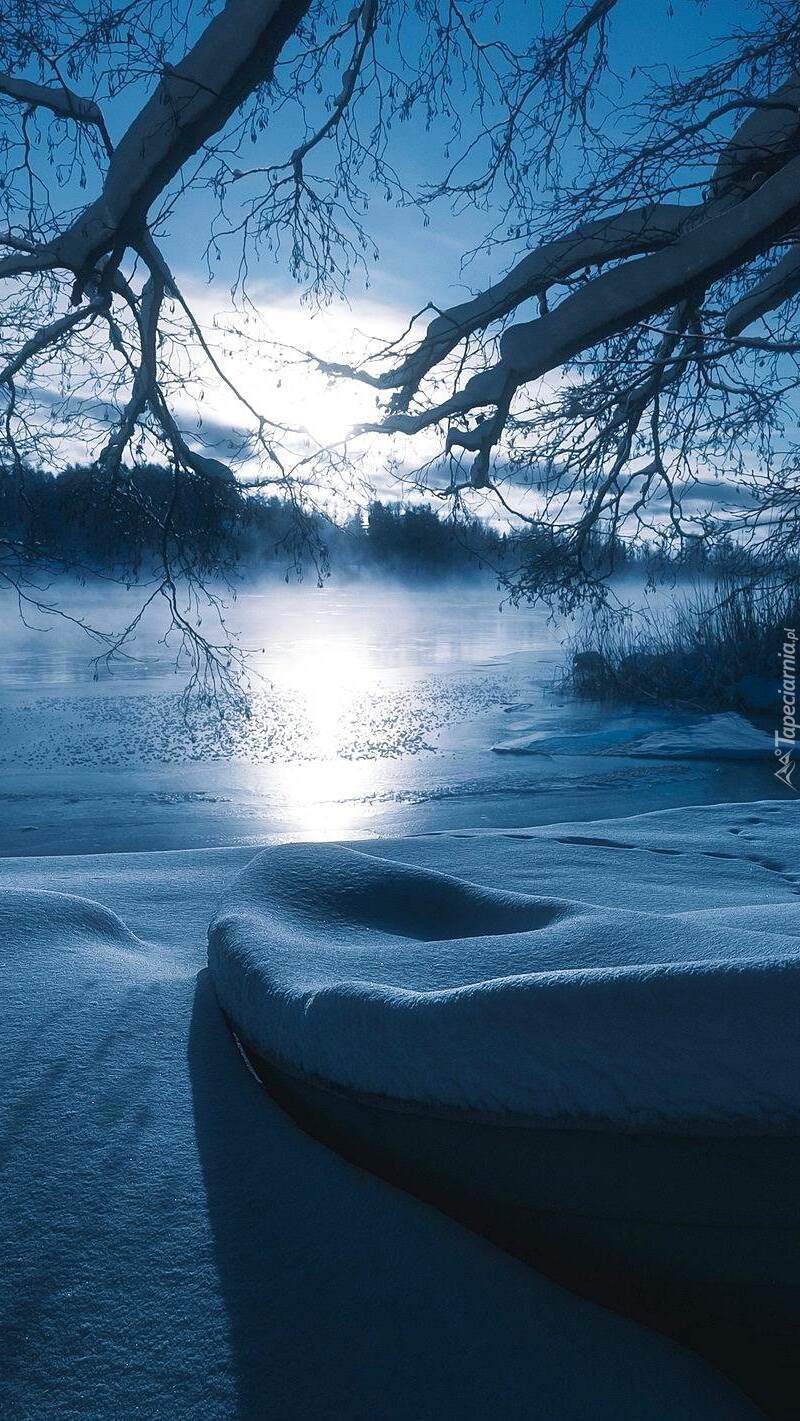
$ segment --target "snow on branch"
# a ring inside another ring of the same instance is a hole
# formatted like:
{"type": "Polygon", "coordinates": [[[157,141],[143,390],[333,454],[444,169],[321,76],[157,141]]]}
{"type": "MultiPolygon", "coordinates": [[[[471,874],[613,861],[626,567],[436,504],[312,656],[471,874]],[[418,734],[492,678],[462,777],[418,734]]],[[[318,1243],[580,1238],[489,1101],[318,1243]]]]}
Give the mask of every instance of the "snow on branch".
{"type": "Polygon", "coordinates": [[[44,326],[22,345],[12,358],[0,369],[0,384],[8,385],[30,360],[54,345],[75,328],[98,315],[107,304],[106,298],[96,298],[92,302],[68,312],[58,319],[44,326]]]}
{"type": "MultiPolygon", "coordinates": [[[[680,223],[677,238],[661,250],[603,272],[567,296],[558,307],[535,320],[510,326],[499,339],[500,360],[492,367],[475,375],[449,399],[412,414],[390,414],[369,430],[409,434],[491,404],[506,410],[509,391],[541,377],[602,342],[679,303],[701,296],[709,285],[776,243],[800,221],[800,158],[794,158],[747,199],[735,204],[709,203],[702,222],[680,223]]],[[[496,443],[499,432],[491,421],[491,443],[496,443]]],[[[460,435],[449,440],[470,448],[460,435]]],[[[484,473],[482,458],[478,474],[484,473]]]]}
{"type": "Polygon", "coordinates": [[[795,74],[765,99],[759,99],[751,95],[743,96],[741,105],[751,110],[720,154],[711,182],[711,196],[718,196],[736,189],[741,191],[754,186],[796,149],[800,128],[800,74],[795,74]]]}
{"type": "MultiPolygon", "coordinates": [[[[488,481],[488,452],[501,437],[515,391],[612,341],[672,308],[694,308],[713,284],[738,272],[792,235],[800,218],[800,159],[796,158],[800,126],[800,74],[795,73],[766,97],[746,93],[717,109],[718,116],[744,109],[748,114],[722,148],[704,201],[690,205],[658,201],[577,224],[569,234],[546,242],[522,258],[503,278],[469,300],[437,313],[420,343],[387,371],[325,365],[330,374],[348,374],[379,389],[396,392],[383,419],[367,430],[412,435],[439,422],[459,421],[448,432],[446,445],[476,452],[470,481],[481,488],[488,481]],[[498,339],[499,360],[457,386],[447,399],[409,409],[427,375],[442,368],[455,348],[511,314],[535,296],[541,301],[539,318],[511,325],[498,339]],[[548,290],[585,273],[552,310],[547,305],[548,290]],[[467,426],[465,416],[482,410],[476,426],[467,426]]],[[[731,310],[724,332],[728,337],[800,289],[800,256],[793,250],[731,310]]],[[[700,345],[694,337],[687,348],[689,358],[699,358],[700,345]]],[[[604,6],[590,6],[586,19],[605,14],[604,6]]]]}
{"type": "Polygon", "coordinates": [[[555,311],[535,321],[511,327],[500,340],[501,362],[527,381],[548,372],[593,345],[689,296],[701,294],[707,286],[766,250],[793,229],[800,218],[800,158],[795,158],[759,188],[756,193],[722,213],[714,212],[664,250],[604,273],[566,299],[555,311]]]}
{"type": "Polygon", "coordinates": [[[271,77],[278,54],[308,8],[308,0],[228,0],[222,11],[209,22],[199,39],[178,65],[170,66],[111,154],[101,196],[81,213],[69,229],[30,257],[16,256],[0,260],[0,278],[53,267],[73,271],[80,279],[105,254],[114,251],[117,260],[127,245],[135,245],[143,230],[149,207],[179,171],[257,87],[271,77]]]}
{"type": "Polygon", "coordinates": [[[52,87],[38,84],[0,72],[0,94],[13,99],[28,107],[43,107],[62,119],[69,119],[80,124],[98,127],[105,135],[105,125],[102,112],[93,100],[82,97],[63,85],[52,87]]]}
{"type": "Polygon", "coordinates": [[[724,331],[727,336],[737,336],[755,321],[776,308],[800,291],[800,248],[794,246],[782,259],[731,308],[725,320],[724,331]]]}
{"type": "MultiPolygon", "coordinates": [[[[140,355],[127,404],[97,460],[98,469],[107,474],[116,473],[136,428],[137,422],[151,401],[157,401],[158,383],[157,348],[159,319],[165,287],[160,276],[151,274],[143,289],[136,314],[140,343],[140,355]]],[[[115,332],[112,338],[117,346],[124,351],[124,341],[115,332]]]]}
{"type": "MultiPolygon", "coordinates": [[[[441,312],[429,325],[422,342],[395,368],[376,377],[367,377],[367,382],[383,389],[400,388],[392,409],[405,409],[424,377],[466,338],[509,314],[526,300],[543,295],[551,287],[584,268],[655,250],[671,243],[701,209],[673,204],[653,204],[582,225],[566,237],[542,245],[519,261],[503,279],[470,300],[441,312]]],[[[330,373],[347,373],[363,379],[363,374],[329,363],[323,367],[330,373]]]]}

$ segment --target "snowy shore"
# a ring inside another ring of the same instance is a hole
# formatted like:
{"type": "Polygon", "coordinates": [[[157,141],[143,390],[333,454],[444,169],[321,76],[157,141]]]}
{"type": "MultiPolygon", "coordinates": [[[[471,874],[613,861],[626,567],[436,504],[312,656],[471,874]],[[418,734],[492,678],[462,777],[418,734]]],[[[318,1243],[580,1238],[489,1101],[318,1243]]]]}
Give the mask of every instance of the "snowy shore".
{"type": "MultiPolygon", "coordinates": [[[[151,1421],[155,1418],[399,1421],[490,1417],[609,1421],[744,1417],[760,1414],[724,1377],[667,1339],[573,1295],[430,1207],[345,1162],[291,1124],[245,1067],[226,1027],[205,968],[205,928],[234,877],[254,855],[252,848],[2,861],[3,1158],[3,1415],[14,1421],[151,1421]]],[[[630,819],[511,832],[443,834],[358,843],[359,852],[517,892],[664,914],[707,913],[710,928],[733,934],[740,914],[749,931],[797,932],[796,806],[759,803],[676,811],[630,819]]]]}

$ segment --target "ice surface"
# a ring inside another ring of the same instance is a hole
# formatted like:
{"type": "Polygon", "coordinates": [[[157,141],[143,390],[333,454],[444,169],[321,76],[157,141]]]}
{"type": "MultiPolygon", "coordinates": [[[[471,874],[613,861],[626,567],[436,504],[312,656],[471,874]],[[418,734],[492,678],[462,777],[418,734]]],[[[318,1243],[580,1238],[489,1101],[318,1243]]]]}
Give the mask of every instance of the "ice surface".
{"type": "Polygon", "coordinates": [[[774,739],[737,713],[721,713],[699,719],[691,723],[664,726],[663,722],[646,715],[628,717],[605,728],[571,733],[551,733],[540,729],[524,730],[495,744],[492,749],[499,754],[529,754],[536,755],[604,753],[663,759],[763,760],[773,755],[774,739]]]}
{"type": "Polygon", "coordinates": [[[755,727],[746,718],[734,713],[725,713],[706,717],[690,727],[657,731],[640,739],[629,753],[665,758],[698,758],[759,759],[772,756],[774,749],[774,738],[755,727]]]}
{"type": "Polygon", "coordinates": [[[530,833],[525,891],[505,889],[508,835],[481,836],[475,863],[462,851],[463,877],[428,868],[393,857],[394,844],[367,852],[330,845],[284,845],[267,850],[249,865],[227,895],[209,933],[209,960],[218,996],[242,1037],[261,1054],[312,1080],[416,1105],[518,1116],[543,1124],[652,1129],[782,1131],[800,1121],[800,1064],[796,1053],[800,998],[800,911],[791,864],[798,821],[794,805],[765,805],[753,816],[732,808],[668,814],[530,833]],[[566,874],[565,846],[591,849],[600,873],[566,874]],[[648,893],[646,876],[636,884],[640,857],[660,859],[659,893],[648,893]],[[561,849],[561,874],[555,892],[544,847],[561,849]],[[757,850],[746,830],[758,826],[757,850]]]}
{"type": "MultiPolygon", "coordinates": [[[[354,1168],[298,1131],[243,1068],[202,968],[204,927],[225,885],[252,853],[244,850],[3,861],[0,903],[0,1000],[3,1014],[0,1172],[2,1416],[12,1421],[324,1421],[487,1421],[622,1421],[744,1418],[758,1414],[722,1378],[687,1352],[566,1292],[439,1214],[354,1168]]],[[[441,836],[391,845],[391,857],[444,858],[456,873],[470,875],[477,863],[507,887],[529,870],[532,841],[503,835],[489,854],[486,840],[441,836]]],[[[746,867],[709,862],[723,910],[743,891],[756,903],[746,867]]],[[[586,850],[554,844],[562,867],[586,850]]],[[[547,878],[548,845],[540,842],[537,853],[547,878]]]]}
{"type": "Polygon", "coordinates": [[[607,725],[587,730],[555,731],[534,726],[521,728],[514,734],[493,745],[492,750],[499,755],[592,755],[620,750],[625,753],[645,735],[661,728],[662,722],[656,719],[634,715],[627,715],[610,721],[607,725]]]}

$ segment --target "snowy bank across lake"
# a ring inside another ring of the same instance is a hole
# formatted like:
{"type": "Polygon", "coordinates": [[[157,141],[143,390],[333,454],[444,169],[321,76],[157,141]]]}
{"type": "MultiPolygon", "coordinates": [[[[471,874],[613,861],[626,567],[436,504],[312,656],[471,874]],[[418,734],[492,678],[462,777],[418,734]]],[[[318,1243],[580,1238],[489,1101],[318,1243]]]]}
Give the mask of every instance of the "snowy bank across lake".
{"type": "MultiPolygon", "coordinates": [[[[644,1421],[744,1418],[761,1414],[730,1381],[698,1357],[635,1322],[586,1301],[428,1205],[356,1168],[296,1128],[246,1069],[225,1023],[204,965],[206,926],[220,900],[238,917],[242,888],[230,889],[253,850],[231,850],[7,860],[1,864],[2,1092],[2,1415],[12,1421],[234,1421],[411,1421],[644,1421]]],[[[482,911],[496,913],[494,890],[508,891],[510,919],[482,918],[482,935],[508,934],[521,899],[590,902],[601,910],[625,903],[639,913],[708,915],[709,929],[790,935],[797,898],[789,805],[755,804],[514,833],[448,834],[358,844],[383,875],[382,860],[450,875],[438,926],[428,917],[419,955],[452,968],[455,958],[437,938],[452,936],[453,912],[483,882],[482,911]]],[[[353,946],[351,981],[387,981],[395,949],[384,939],[381,963],[364,945],[384,935],[385,919],[377,919],[353,946]]],[[[559,919],[537,909],[540,933],[558,930],[559,919]]],[[[364,1036],[343,1043],[352,1061],[368,1043],[364,1036]]],[[[286,965],[279,975],[291,1011],[292,982],[286,965]]],[[[298,916],[313,884],[298,881],[298,916]]],[[[318,969],[320,1007],[330,994],[318,969]]]]}

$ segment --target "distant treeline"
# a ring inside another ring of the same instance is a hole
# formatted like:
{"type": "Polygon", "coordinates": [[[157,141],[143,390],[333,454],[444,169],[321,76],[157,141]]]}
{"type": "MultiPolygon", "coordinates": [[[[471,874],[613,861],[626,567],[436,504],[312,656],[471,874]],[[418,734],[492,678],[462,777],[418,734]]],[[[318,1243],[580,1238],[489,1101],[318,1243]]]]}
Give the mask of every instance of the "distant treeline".
{"type": "MultiPolygon", "coordinates": [[[[425,505],[374,501],[362,512],[342,521],[298,508],[288,500],[243,493],[233,478],[198,479],[155,464],[123,472],[112,481],[92,467],[70,467],[57,475],[36,471],[0,471],[0,537],[13,541],[22,555],[64,566],[135,577],[146,573],[165,552],[182,569],[208,575],[218,572],[291,574],[305,565],[352,575],[387,574],[410,579],[486,573],[507,577],[539,556],[558,557],[558,534],[526,526],[508,534],[479,519],[445,517],[445,511],[425,505]]],[[[650,570],[659,559],[654,551],[595,539],[587,555],[598,573],[650,570]]],[[[733,548],[716,555],[716,563],[741,560],[733,548]]],[[[697,572],[699,553],[685,559],[687,567],[697,572]]]]}

